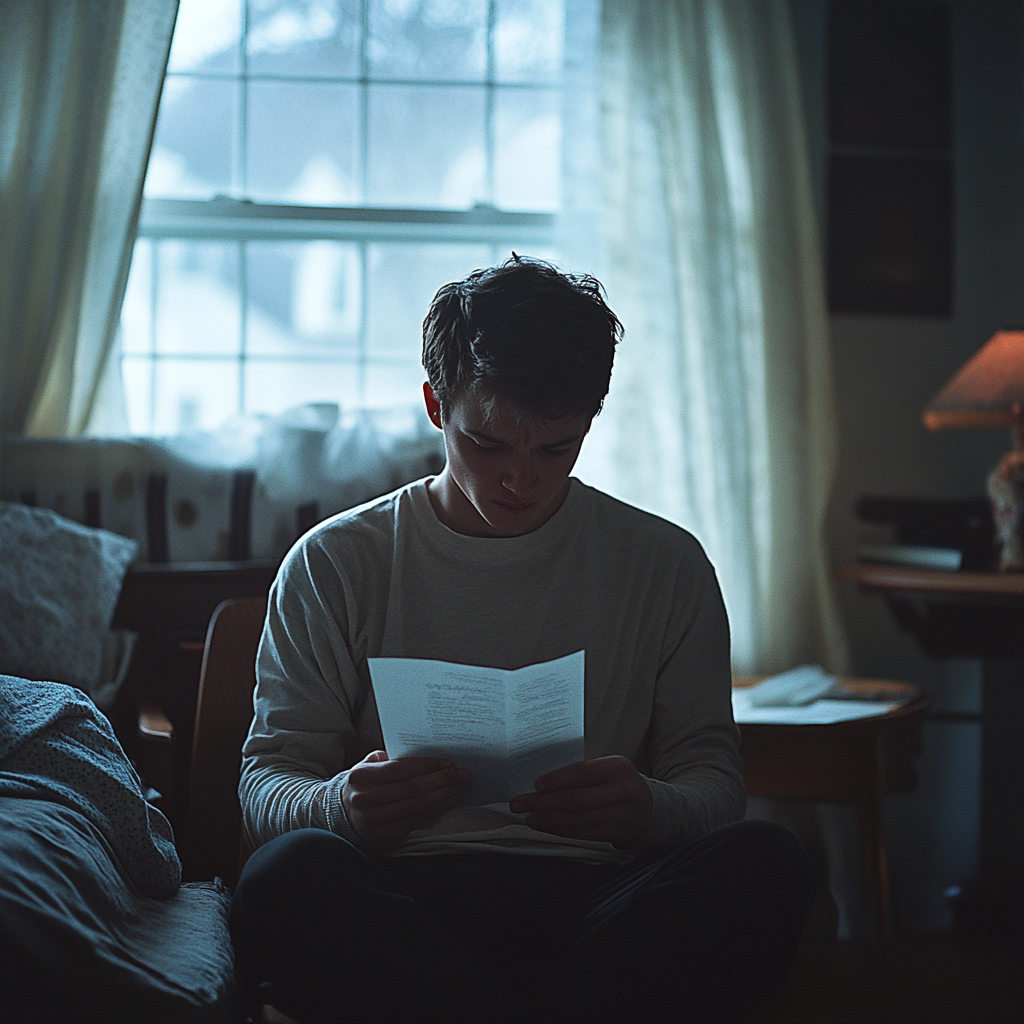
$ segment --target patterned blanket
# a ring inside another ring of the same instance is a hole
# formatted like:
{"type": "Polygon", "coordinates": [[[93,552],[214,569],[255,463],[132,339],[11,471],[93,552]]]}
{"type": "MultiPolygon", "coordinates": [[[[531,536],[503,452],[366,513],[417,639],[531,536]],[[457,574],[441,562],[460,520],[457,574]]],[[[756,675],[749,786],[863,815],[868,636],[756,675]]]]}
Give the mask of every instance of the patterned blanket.
{"type": "Polygon", "coordinates": [[[181,865],[175,849],[172,830],[166,818],[143,799],[138,778],[105,717],[81,691],[60,683],[38,682],[0,674],[0,796],[19,797],[55,802],[83,814],[103,835],[128,878],[143,893],[155,897],[173,893],[181,881],[181,865]]]}

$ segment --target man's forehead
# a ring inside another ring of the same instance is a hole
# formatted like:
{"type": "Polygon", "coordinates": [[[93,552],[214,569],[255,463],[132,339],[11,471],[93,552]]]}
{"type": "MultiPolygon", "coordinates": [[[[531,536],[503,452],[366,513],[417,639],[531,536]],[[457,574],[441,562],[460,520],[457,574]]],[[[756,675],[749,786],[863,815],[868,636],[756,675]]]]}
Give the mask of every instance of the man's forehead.
{"type": "Polygon", "coordinates": [[[547,417],[524,410],[505,397],[487,392],[465,392],[455,397],[452,404],[453,410],[470,428],[515,430],[525,423],[540,429],[559,427],[565,428],[584,423],[588,418],[581,414],[571,414],[558,417],[547,417]]]}

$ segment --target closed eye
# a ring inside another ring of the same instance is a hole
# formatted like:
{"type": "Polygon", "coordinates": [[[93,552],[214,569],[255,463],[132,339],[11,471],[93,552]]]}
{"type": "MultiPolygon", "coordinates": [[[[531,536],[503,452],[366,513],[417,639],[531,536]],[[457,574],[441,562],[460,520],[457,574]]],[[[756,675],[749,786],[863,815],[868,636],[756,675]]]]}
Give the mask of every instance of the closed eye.
{"type": "Polygon", "coordinates": [[[490,443],[476,438],[471,435],[469,435],[475,446],[482,451],[497,451],[503,446],[498,443],[490,443]]]}

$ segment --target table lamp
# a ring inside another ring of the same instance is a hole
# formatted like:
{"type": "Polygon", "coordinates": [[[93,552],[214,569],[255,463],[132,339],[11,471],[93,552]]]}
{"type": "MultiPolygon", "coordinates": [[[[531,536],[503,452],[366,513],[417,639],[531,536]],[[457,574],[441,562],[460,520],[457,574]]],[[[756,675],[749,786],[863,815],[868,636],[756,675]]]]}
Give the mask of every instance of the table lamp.
{"type": "Polygon", "coordinates": [[[1005,454],[987,478],[987,486],[992,505],[998,540],[1001,544],[999,569],[1003,571],[1024,571],[1024,410],[1024,330],[1003,330],[996,333],[951,379],[927,406],[923,416],[924,424],[931,430],[971,427],[1012,427],[1013,449],[1005,454]]]}

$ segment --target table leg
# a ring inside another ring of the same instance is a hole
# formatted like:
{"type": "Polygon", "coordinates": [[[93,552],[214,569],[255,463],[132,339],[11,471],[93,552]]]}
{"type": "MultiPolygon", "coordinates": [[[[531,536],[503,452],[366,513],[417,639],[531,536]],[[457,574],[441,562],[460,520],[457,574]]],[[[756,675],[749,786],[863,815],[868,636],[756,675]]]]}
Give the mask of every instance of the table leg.
{"type": "Polygon", "coordinates": [[[1021,755],[1021,731],[1024,726],[1024,660],[1017,658],[986,658],[983,663],[983,686],[981,808],[978,874],[952,902],[956,931],[969,938],[1020,940],[1024,934],[1024,759],[1021,755]]]}
{"type": "Polygon", "coordinates": [[[878,733],[874,738],[874,752],[873,763],[864,797],[856,802],[860,851],[862,886],[869,912],[877,916],[880,939],[884,945],[890,940],[892,923],[887,861],[884,832],[884,751],[882,734],[878,733]]]}
{"type": "Polygon", "coordinates": [[[984,661],[982,784],[980,862],[983,872],[1003,877],[1019,893],[1024,882],[1024,758],[1021,753],[1022,731],[1024,727],[1024,659],[991,659],[984,661]]]}

